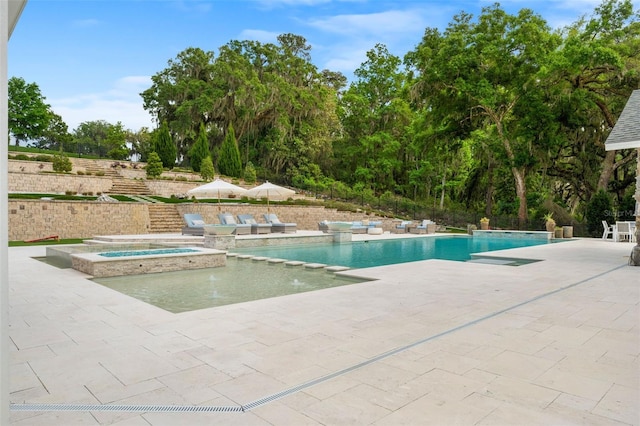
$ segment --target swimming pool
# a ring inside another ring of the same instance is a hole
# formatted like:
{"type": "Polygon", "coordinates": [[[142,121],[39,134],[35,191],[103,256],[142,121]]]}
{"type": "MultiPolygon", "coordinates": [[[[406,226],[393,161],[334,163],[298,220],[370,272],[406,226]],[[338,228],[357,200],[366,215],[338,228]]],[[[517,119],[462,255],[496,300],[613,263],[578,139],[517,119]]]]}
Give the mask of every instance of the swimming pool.
{"type": "Polygon", "coordinates": [[[177,271],[160,273],[98,278],[92,280],[97,283],[173,313],[178,313],[195,310],[316,290],[363,282],[370,280],[342,276],[327,272],[323,269],[312,270],[299,266],[287,266],[283,263],[271,264],[266,262],[229,257],[224,267],[177,271]]]}
{"type": "Polygon", "coordinates": [[[171,312],[176,313],[328,288],[369,281],[330,273],[323,269],[309,269],[302,266],[287,266],[284,261],[271,263],[265,259],[276,259],[354,268],[363,268],[429,259],[441,259],[463,261],[471,259],[471,254],[475,253],[544,244],[549,241],[537,239],[477,238],[462,236],[423,237],[365,241],[341,244],[319,244],[261,247],[234,249],[234,253],[244,253],[251,256],[244,258],[229,256],[224,267],[166,272],[162,273],[99,278],[94,279],[95,282],[171,312]]]}
{"type": "Polygon", "coordinates": [[[276,258],[357,268],[363,268],[430,259],[439,259],[459,261],[470,260],[473,253],[499,250],[545,244],[550,242],[546,240],[518,238],[475,238],[471,236],[459,235],[457,236],[445,236],[362,241],[344,244],[328,244],[242,248],[235,249],[234,252],[276,258]]]}

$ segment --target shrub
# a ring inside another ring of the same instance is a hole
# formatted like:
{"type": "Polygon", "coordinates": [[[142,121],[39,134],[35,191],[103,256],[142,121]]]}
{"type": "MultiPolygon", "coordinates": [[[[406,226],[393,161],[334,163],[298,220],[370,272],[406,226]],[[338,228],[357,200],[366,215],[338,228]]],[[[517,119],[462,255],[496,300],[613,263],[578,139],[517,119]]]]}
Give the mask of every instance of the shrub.
{"type": "Polygon", "coordinates": [[[48,155],[39,154],[34,157],[33,158],[34,161],[43,162],[52,162],[52,156],[48,155]]]}
{"type": "Polygon", "coordinates": [[[147,161],[146,171],[147,177],[152,178],[156,178],[161,175],[163,171],[162,162],[158,154],[154,151],[149,154],[147,161]]]}
{"type": "Polygon", "coordinates": [[[60,173],[65,172],[70,172],[72,169],[72,164],[68,157],[62,154],[56,154],[53,158],[53,170],[60,173]]]}
{"type": "Polygon", "coordinates": [[[612,211],[611,197],[606,191],[601,190],[593,196],[589,202],[586,208],[585,218],[587,223],[587,229],[590,236],[595,237],[602,235],[603,231],[602,220],[607,220],[608,222],[615,221],[615,218],[612,211]]]}
{"type": "Polygon", "coordinates": [[[213,180],[215,173],[213,162],[210,155],[203,159],[200,165],[200,175],[204,181],[209,181],[213,180]]]}
{"type": "Polygon", "coordinates": [[[31,159],[28,155],[24,154],[18,154],[13,157],[15,160],[30,161],[31,159]]]}
{"type": "Polygon", "coordinates": [[[256,175],[256,170],[252,163],[250,161],[246,164],[244,174],[244,181],[248,184],[252,184],[256,182],[257,174],[256,175]]]}

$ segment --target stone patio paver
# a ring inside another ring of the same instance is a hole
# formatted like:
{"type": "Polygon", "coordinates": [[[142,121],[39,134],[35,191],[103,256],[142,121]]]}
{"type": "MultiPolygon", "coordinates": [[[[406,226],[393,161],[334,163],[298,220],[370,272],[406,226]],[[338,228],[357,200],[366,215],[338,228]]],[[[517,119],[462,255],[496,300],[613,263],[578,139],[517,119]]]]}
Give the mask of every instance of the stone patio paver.
{"type": "Polygon", "coordinates": [[[376,281],[174,315],[94,283],[77,271],[57,269],[31,258],[44,255],[44,247],[22,247],[9,249],[11,403],[199,405],[236,407],[267,398],[263,403],[246,412],[171,413],[167,412],[11,412],[11,422],[16,425],[67,424],[173,425],[178,424],[272,425],[291,424],[471,424],[486,425],[519,424],[543,425],[552,424],[640,425],[640,268],[625,266],[631,244],[577,239],[569,242],[511,250],[493,254],[544,260],[517,267],[432,260],[346,272],[373,277],[376,281]],[[341,374],[300,390],[297,386],[337,372],[341,374]],[[380,359],[350,371],[375,356],[380,359]],[[268,397],[290,390],[275,400],[268,397]],[[401,350],[389,356],[386,351],[401,350]]]}

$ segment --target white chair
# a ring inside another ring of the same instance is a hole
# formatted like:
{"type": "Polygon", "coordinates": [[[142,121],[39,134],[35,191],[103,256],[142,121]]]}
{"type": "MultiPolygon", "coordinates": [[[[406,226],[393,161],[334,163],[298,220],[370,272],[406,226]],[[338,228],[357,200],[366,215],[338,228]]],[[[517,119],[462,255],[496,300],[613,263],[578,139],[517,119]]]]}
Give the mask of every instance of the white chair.
{"type": "Polygon", "coordinates": [[[602,220],[602,225],[604,230],[603,233],[602,238],[603,240],[607,240],[610,234],[612,240],[615,240],[615,225],[609,225],[606,220],[602,220]]]}
{"type": "Polygon", "coordinates": [[[616,222],[615,237],[615,241],[623,241],[621,240],[632,242],[633,240],[633,234],[631,228],[631,222],[616,222]]]}

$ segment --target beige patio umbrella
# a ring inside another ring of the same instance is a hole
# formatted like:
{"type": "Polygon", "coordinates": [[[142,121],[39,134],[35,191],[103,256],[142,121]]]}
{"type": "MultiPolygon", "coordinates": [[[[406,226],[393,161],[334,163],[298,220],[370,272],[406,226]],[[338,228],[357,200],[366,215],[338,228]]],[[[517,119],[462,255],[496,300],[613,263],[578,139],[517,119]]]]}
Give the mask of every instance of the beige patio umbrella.
{"type": "Polygon", "coordinates": [[[190,197],[195,197],[196,199],[217,198],[219,206],[221,198],[229,198],[232,196],[239,196],[245,194],[247,190],[218,178],[213,181],[190,190],[186,193],[190,197]]]}
{"type": "Polygon", "coordinates": [[[247,197],[256,199],[261,198],[266,198],[267,202],[267,210],[270,214],[269,207],[270,200],[277,199],[281,200],[286,199],[294,195],[296,191],[280,186],[276,185],[267,181],[260,185],[250,189],[246,191],[243,195],[247,196],[247,197]]]}

